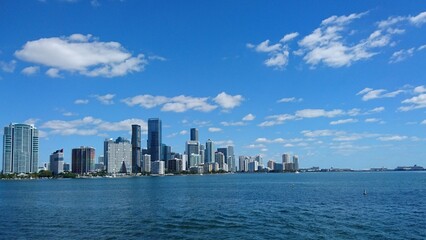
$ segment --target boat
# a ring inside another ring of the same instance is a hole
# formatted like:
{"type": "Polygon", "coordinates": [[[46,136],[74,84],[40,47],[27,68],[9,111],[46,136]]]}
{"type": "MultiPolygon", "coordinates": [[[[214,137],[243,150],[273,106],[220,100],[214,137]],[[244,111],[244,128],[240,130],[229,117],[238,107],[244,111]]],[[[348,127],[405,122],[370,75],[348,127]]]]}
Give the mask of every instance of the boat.
{"type": "Polygon", "coordinates": [[[363,195],[367,195],[367,191],[364,189],[363,195]]]}

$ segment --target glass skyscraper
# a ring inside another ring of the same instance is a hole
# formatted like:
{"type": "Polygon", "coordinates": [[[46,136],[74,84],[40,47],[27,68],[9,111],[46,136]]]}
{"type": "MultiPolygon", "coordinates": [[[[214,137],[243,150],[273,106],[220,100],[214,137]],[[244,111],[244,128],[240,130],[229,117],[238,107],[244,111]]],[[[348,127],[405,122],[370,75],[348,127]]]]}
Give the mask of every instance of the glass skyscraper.
{"type": "Polygon", "coordinates": [[[38,162],[39,144],[38,131],[33,125],[23,124],[11,124],[4,128],[3,147],[3,173],[33,173],[38,172],[38,162]]]}
{"type": "Polygon", "coordinates": [[[162,124],[160,119],[158,118],[151,118],[149,119],[148,120],[148,135],[147,146],[149,155],[151,155],[151,161],[157,161],[161,160],[162,137],[162,124]]]}
{"type": "Polygon", "coordinates": [[[140,164],[141,158],[141,127],[142,126],[134,124],[136,125],[132,125],[132,137],[131,141],[132,147],[132,173],[135,173],[140,172],[140,168],[141,168],[140,164]]]}

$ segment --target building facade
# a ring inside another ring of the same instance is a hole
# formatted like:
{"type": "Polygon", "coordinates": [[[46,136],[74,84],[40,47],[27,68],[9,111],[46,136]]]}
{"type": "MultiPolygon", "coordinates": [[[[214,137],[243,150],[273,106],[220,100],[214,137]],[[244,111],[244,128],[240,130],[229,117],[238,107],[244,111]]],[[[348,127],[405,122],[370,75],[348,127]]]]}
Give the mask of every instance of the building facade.
{"type": "Polygon", "coordinates": [[[214,144],[212,140],[208,139],[206,143],[205,155],[204,159],[206,163],[211,163],[215,161],[215,155],[214,144]]]}
{"type": "Polygon", "coordinates": [[[64,156],[63,149],[61,149],[54,152],[50,155],[50,170],[54,176],[55,175],[62,173],[64,170],[64,156]]]}
{"type": "Polygon", "coordinates": [[[87,173],[92,172],[94,171],[95,159],[95,148],[91,147],[85,147],[81,146],[83,147],[72,149],[72,172],[78,174],[83,174],[87,173]]]}
{"type": "Polygon", "coordinates": [[[132,147],[131,142],[121,137],[119,137],[114,141],[111,139],[105,140],[104,145],[104,156],[105,166],[108,173],[124,173],[131,174],[133,169],[132,166],[132,147]]]}
{"type": "Polygon", "coordinates": [[[162,135],[162,124],[160,119],[158,118],[151,118],[149,119],[148,120],[148,137],[147,144],[148,152],[151,156],[151,161],[157,161],[161,160],[162,135]]]}
{"type": "Polygon", "coordinates": [[[3,145],[3,173],[34,173],[38,172],[39,139],[38,135],[38,131],[33,125],[23,124],[11,124],[4,128],[3,145]]]}
{"type": "Polygon", "coordinates": [[[132,126],[132,136],[131,140],[132,150],[132,172],[135,173],[139,172],[141,167],[140,165],[141,157],[141,126],[136,124],[135,124],[133,125],[132,126]]]}

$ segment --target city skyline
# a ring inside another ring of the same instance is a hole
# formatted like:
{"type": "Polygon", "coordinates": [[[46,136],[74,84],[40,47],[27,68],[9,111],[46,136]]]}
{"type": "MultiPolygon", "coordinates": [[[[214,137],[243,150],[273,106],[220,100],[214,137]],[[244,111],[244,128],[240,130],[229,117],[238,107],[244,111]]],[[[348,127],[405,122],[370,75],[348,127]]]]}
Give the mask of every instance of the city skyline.
{"type": "MultiPolygon", "coordinates": [[[[426,52],[426,3],[422,1],[362,2],[306,1],[294,3],[275,1],[265,3],[261,1],[209,2],[186,1],[178,3],[164,1],[4,1],[1,8],[0,21],[0,78],[1,96],[0,113],[1,136],[10,122],[34,124],[39,132],[39,165],[49,161],[50,154],[58,149],[65,149],[64,160],[71,163],[71,149],[91,145],[100,156],[105,138],[124,137],[143,144],[133,149],[146,148],[149,117],[162,119],[161,143],[171,146],[172,151],[183,153],[191,134],[203,145],[211,138],[216,149],[234,145],[235,156],[262,154],[265,163],[270,160],[280,162],[283,153],[298,154],[300,167],[347,167],[356,169],[410,165],[426,165],[426,101],[426,76],[424,72],[426,52]],[[132,139],[132,124],[140,125],[141,139],[132,139]]],[[[159,159],[162,146],[156,146],[159,159]]]]}

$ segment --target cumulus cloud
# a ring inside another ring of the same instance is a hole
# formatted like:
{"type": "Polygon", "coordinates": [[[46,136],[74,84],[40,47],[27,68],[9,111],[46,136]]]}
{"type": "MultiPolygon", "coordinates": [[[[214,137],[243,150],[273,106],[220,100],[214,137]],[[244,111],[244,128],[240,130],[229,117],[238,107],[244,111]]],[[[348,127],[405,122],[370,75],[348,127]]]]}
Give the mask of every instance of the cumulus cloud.
{"type": "Polygon", "coordinates": [[[365,101],[381,98],[391,98],[395,97],[401,93],[405,92],[402,90],[398,90],[391,92],[387,92],[387,90],[383,89],[376,89],[376,90],[369,88],[364,88],[364,89],[357,93],[356,95],[362,95],[362,100],[365,101]]]}
{"type": "Polygon", "coordinates": [[[62,77],[59,72],[59,69],[55,68],[51,68],[46,71],[46,75],[47,75],[52,78],[60,78],[62,77]]]}
{"type": "Polygon", "coordinates": [[[287,34],[279,41],[284,43],[292,40],[298,36],[299,36],[299,33],[298,32],[295,32],[287,34]]]}
{"type": "Polygon", "coordinates": [[[137,124],[141,125],[142,130],[145,131],[147,130],[147,125],[145,121],[141,119],[137,119],[133,118],[120,121],[116,122],[110,122],[100,119],[89,116],[81,119],[72,120],[68,121],[62,120],[51,120],[44,123],[39,127],[42,129],[46,129],[48,132],[48,134],[61,135],[81,135],[85,136],[90,135],[96,135],[103,131],[131,131],[131,124],[137,124]]]}
{"type": "Polygon", "coordinates": [[[422,93],[418,95],[408,99],[403,100],[402,103],[406,105],[399,108],[400,111],[408,111],[416,109],[426,108],[426,93],[422,93]]]}
{"type": "Polygon", "coordinates": [[[105,105],[109,105],[114,104],[113,98],[115,97],[115,94],[107,94],[103,95],[93,95],[93,97],[101,103],[105,105]]]}
{"type": "Polygon", "coordinates": [[[89,102],[89,100],[87,99],[76,99],[74,102],[74,104],[88,104],[89,102]]]}
{"type": "Polygon", "coordinates": [[[423,85],[415,87],[413,91],[415,92],[413,93],[425,93],[426,91],[426,87],[423,85]]]}
{"type": "Polygon", "coordinates": [[[265,138],[258,138],[254,141],[260,143],[282,143],[286,142],[286,140],[282,138],[269,139],[265,138]]]}
{"type": "Polygon", "coordinates": [[[21,49],[16,51],[15,55],[18,59],[36,64],[40,64],[49,68],[50,74],[46,72],[49,76],[55,77],[61,71],[65,71],[73,73],[77,73],[92,77],[113,77],[122,76],[132,72],[138,72],[143,71],[147,61],[142,53],[135,57],[117,42],[102,42],[91,35],[73,34],[74,35],[60,37],[44,38],[32,41],[28,41],[21,49]],[[52,74],[55,70],[57,74],[52,74]]]}
{"type": "Polygon", "coordinates": [[[254,115],[250,113],[251,114],[248,114],[241,119],[244,121],[251,121],[255,119],[255,116],[254,115]]]}
{"type": "Polygon", "coordinates": [[[280,114],[278,115],[274,115],[266,117],[267,121],[265,121],[259,124],[258,126],[263,127],[269,127],[271,126],[283,124],[285,121],[292,120],[296,119],[297,118],[293,115],[287,114],[280,114]]]}
{"type": "Polygon", "coordinates": [[[333,121],[330,122],[330,125],[336,125],[350,123],[354,123],[359,121],[356,119],[350,118],[348,119],[344,119],[333,121]]]}
{"type": "Polygon", "coordinates": [[[220,128],[215,127],[211,127],[207,129],[209,130],[207,131],[212,132],[219,132],[223,130],[220,128]]]}
{"type": "Polygon", "coordinates": [[[295,116],[301,118],[309,118],[326,117],[330,118],[338,116],[344,114],[344,111],[340,110],[341,109],[336,109],[328,111],[327,111],[323,109],[302,109],[304,110],[300,110],[295,113],[295,116]]]}
{"type": "Polygon", "coordinates": [[[33,75],[39,72],[40,69],[39,66],[30,66],[25,68],[20,72],[23,74],[28,76],[33,75]]]}
{"type": "Polygon", "coordinates": [[[227,110],[232,109],[240,105],[244,99],[241,95],[235,95],[233,96],[228,94],[224,92],[222,92],[218,94],[213,100],[215,102],[224,109],[227,110]]]}

